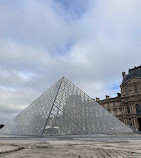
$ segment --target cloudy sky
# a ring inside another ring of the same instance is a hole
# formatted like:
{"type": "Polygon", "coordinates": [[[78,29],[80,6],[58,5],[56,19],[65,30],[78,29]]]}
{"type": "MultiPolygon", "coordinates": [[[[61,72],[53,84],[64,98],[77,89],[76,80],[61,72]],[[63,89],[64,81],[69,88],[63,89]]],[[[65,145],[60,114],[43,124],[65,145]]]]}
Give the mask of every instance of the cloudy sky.
{"type": "Polygon", "coordinates": [[[6,123],[46,90],[53,84],[63,76],[67,77],[71,81],[93,98],[97,97],[104,98],[106,93],[112,97],[116,96],[116,93],[120,91],[119,87],[122,80],[121,71],[128,71],[128,69],[141,64],[141,0],[65,0],[0,0],[0,123],[6,123]]]}

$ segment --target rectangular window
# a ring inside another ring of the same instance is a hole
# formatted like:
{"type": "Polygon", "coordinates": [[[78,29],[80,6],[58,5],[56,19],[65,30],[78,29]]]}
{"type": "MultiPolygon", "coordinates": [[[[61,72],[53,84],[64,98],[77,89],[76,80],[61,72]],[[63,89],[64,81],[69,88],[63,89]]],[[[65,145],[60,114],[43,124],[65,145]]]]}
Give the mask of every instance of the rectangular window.
{"type": "Polygon", "coordinates": [[[138,88],[135,84],[134,88],[134,92],[137,93],[138,92],[138,88]]]}
{"type": "Polygon", "coordinates": [[[125,93],[127,96],[128,92],[128,91],[126,87],[125,89],[125,93]]]}

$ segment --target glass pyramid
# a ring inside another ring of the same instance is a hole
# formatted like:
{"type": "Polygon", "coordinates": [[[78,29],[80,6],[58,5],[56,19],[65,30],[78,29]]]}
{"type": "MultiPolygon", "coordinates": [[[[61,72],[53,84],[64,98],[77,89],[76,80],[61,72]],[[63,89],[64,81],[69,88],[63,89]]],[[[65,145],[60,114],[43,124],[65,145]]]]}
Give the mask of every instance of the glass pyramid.
{"type": "Polygon", "coordinates": [[[10,122],[2,129],[0,131],[1,134],[25,135],[41,135],[39,136],[46,135],[65,135],[69,134],[71,135],[76,134],[74,135],[97,134],[112,134],[133,133],[132,129],[131,129],[102,107],[86,94],[64,77],[56,83],[38,98],[25,109],[20,113],[10,122]]]}

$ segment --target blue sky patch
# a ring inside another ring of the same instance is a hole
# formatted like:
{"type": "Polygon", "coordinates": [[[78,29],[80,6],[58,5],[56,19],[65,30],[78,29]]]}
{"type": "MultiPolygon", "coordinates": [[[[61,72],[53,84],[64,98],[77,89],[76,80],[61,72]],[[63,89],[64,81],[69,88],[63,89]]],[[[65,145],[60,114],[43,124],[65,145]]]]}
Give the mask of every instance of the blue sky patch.
{"type": "Polygon", "coordinates": [[[77,18],[81,17],[83,14],[87,12],[89,6],[88,4],[89,0],[53,0],[57,3],[60,3],[63,7],[66,12],[72,16],[72,17],[77,18]]]}

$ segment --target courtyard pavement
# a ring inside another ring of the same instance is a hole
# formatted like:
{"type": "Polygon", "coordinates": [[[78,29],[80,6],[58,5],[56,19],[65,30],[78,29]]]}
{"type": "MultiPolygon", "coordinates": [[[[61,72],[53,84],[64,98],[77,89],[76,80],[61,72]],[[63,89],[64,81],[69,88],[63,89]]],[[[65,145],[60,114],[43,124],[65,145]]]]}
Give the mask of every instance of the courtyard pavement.
{"type": "Polygon", "coordinates": [[[102,140],[102,137],[104,138],[107,136],[96,137],[100,139],[98,140],[89,140],[91,139],[85,140],[78,140],[80,139],[74,140],[68,140],[68,137],[65,141],[65,137],[64,136],[62,140],[47,140],[47,138],[38,138],[38,140],[37,140],[27,137],[21,138],[23,137],[13,137],[13,139],[9,140],[8,139],[4,139],[4,135],[0,137],[0,158],[53,158],[141,158],[141,144],[140,135],[132,135],[132,141],[128,139],[131,137],[129,134],[124,140],[125,136],[115,136],[115,138],[120,138],[120,139],[113,140],[109,138],[114,138],[114,136],[108,136],[106,137],[110,139],[108,140],[102,140]]]}

